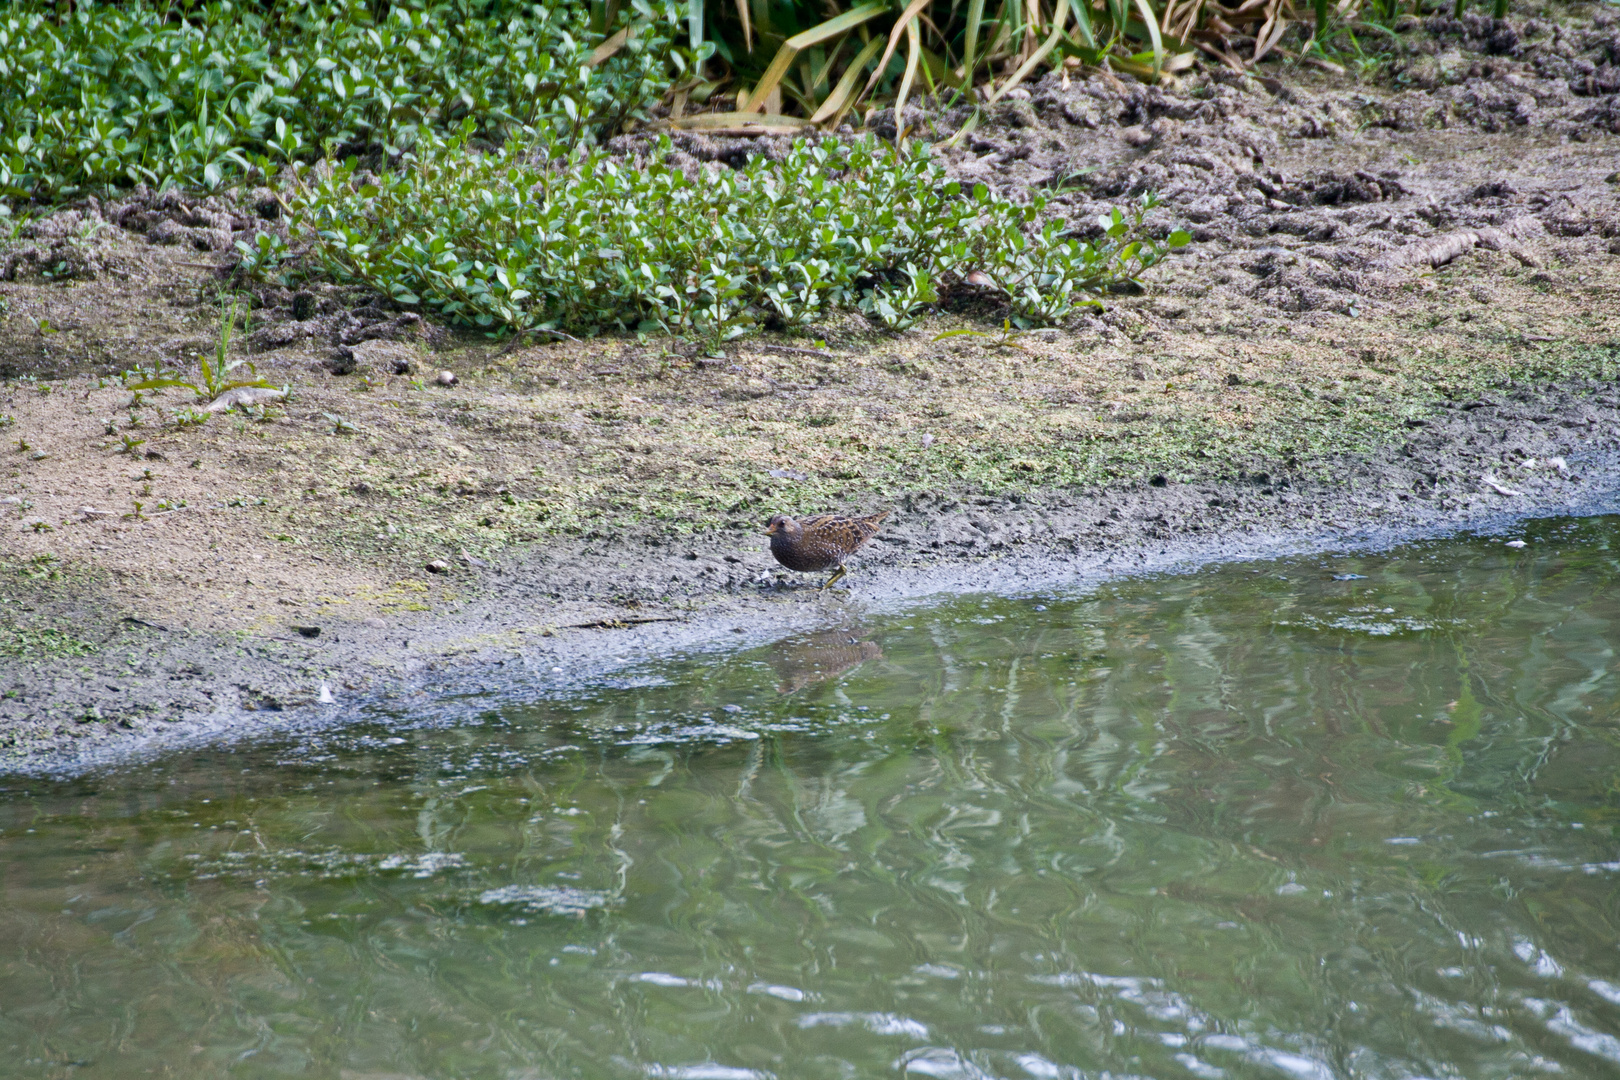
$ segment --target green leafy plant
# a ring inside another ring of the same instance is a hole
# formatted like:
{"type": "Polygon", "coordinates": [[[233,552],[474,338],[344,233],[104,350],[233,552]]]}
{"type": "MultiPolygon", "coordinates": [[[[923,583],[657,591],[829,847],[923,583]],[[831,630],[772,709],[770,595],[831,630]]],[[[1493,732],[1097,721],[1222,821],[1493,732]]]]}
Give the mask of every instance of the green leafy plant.
{"type": "Polygon", "coordinates": [[[301,0],[295,3],[209,3],[138,0],[60,5],[53,0],[15,0],[0,11],[0,194],[51,201],[99,187],[175,183],[212,190],[244,176],[269,176],[286,162],[352,153],[397,160],[424,131],[445,130],[471,120],[480,139],[498,142],[521,130],[539,131],[567,146],[591,141],[646,113],[677,76],[709,51],[678,48],[674,36],[687,5],[662,0],[617,3],[611,25],[597,4],[534,0],[301,0]]]}
{"type": "Polygon", "coordinates": [[[183,376],[175,369],[146,370],[131,372],[125,383],[126,388],[136,392],[174,388],[189,389],[201,399],[212,401],[229,390],[246,387],[273,388],[273,384],[259,377],[253,364],[245,359],[229,360],[230,343],[238,312],[238,303],[234,299],[228,308],[222,305],[220,325],[213,358],[205,354],[199,357],[199,378],[193,379],[183,376]],[[245,366],[253,377],[244,379],[231,378],[232,373],[245,366]]]}
{"type": "Polygon", "coordinates": [[[901,154],[871,138],[848,143],[793,143],[778,163],[756,157],[743,168],[691,178],[670,162],[667,140],[635,168],[591,152],[535,164],[527,154],[502,151],[467,154],[468,132],[429,150],[412,167],[380,183],[346,164],[310,177],[290,201],[297,241],[309,247],[307,272],[375,289],[401,306],[423,308],[453,322],[493,331],[595,332],[608,327],[665,331],[718,344],[766,325],[799,326],[838,308],[856,309],[897,330],[912,324],[944,289],[977,272],[1002,293],[1020,322],[1059,322],[1108,285],[1138,276],[1188,239],[1182,232],[1154,240],[1143,226],[1152,199],[1110,216],[1097,240],[1074,239],[1060,219],[1039,223],[1047,202],[1039,193],[1022,205],[993,196],[983,184],[965,190],[922,153],[901,154]]]}
{"type": "Polygon", "coordinates": [[[989,339],[991,345],[995,347],[1014,349],[1026,352],[1030,351],[1019,340],[1024,336],[1022,332],[1014,328],[1009,320],[1004,320],[1001,334],[993,334],[966,328],[941,333],[932,339],[935,343],[959,337],[977,337],[989,339]]]}
{"type": "Polygon", "coordinates": [[[99,649],[95,644],[54,628],[36,628],[11,625],[0,625],[0,655],[15,657],[31,656],[56,657],[79,657],[93,654],[99,649]]]}
{"type": "Polygon", "coordinates": [[[144,444],[145,440],[136,438],[126,434],[121,437],[121,445],[118,451],[133,458],[139,456],[139,447],[144,444]]]}

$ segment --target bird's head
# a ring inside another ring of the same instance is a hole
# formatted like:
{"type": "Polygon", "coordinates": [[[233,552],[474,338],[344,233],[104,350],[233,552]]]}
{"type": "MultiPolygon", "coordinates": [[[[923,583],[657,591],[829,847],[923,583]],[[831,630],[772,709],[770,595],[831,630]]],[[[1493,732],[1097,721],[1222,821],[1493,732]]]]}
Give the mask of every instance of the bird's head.
{"type": "Polygon", "coordinates": [[[775,515],[769,521],[765,529],[766,534],[773,535],[781,534],[790,536],[799,533],[798,523],[790,517],[783,515],[775,515]]]}

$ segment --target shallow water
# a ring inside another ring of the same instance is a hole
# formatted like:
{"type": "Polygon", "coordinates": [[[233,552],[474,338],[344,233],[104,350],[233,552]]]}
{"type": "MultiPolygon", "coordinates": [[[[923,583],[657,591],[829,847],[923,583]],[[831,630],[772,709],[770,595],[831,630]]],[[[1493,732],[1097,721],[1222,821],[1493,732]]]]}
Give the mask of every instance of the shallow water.
{"type": "Polygon", "coordinates": [[[1615,1076],[1620,1069],[1620,743],[1614,649],[1620,641],[1620,518],[1532,523],[1519,551],[1495,539],[1436,542],[1371,556],[1315,557],[1119,584],[1077,598],[970,598],[731,655],[639,670],[571,697],[488,713],[479,725],[442,729],[395,722],[180,755],[98,778],[0,783],[0,1076],[619,1077],[1417,1077],[1615,1076]]]}

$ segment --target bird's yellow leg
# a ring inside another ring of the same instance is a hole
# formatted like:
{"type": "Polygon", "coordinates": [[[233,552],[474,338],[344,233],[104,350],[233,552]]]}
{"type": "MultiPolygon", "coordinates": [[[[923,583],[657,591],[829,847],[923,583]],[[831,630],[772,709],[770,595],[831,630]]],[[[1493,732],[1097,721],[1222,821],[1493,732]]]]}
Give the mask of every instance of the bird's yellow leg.
{"type": "Polygon", "coordinates": [[[821,587],[820,591],[824,591],[830,587],[836,582],[846,575],[847,571],[845,567],[840,565],[836,570],[821,587]]]}

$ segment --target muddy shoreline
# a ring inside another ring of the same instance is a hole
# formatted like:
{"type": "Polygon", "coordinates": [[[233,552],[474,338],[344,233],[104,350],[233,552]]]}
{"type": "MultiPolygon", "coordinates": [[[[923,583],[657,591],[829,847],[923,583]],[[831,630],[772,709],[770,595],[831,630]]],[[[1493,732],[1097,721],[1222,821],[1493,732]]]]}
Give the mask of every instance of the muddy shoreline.
{"type": "MultiPolygon", "coordinates": [[[[1352,73],[1276,67],[1287,79],[1206,69],[1154,88],[1065,69],[1007,96],[967,139],[934,148],[950,177],[1019,199],[1043,191],[1048,217],[1086,238],[1101,213],[1153,192],[1152,229],[1186,228],[1195,238],[1143,281],[1062,327],[1009,334],[1001,299],[949,288],[925,326],[894,336],[849,313],[815,327],[826,348],[783,337],[738,340],[721,359],[679,342],[628,337],[502,346],[329,281],[257,287],[232,276],[233,245],[268,226],[251,198],[143,189],[74,204],[0,231],[0,423],[8,443],[0,509],[0,769],[92,766],[186,741],[371,715],[438,719],[579,682],[645,657],[753,643],[946,593],[1083,588],[1111,577],[1313,550],[1365,547],[1540,515],[1603,512],[1620,504],[1620,384],[1620,365],[1620,13],[1580,3],[1508,26],[1479,16],[1403,21],[1386,49],[1352,73]],[[757,531],[772,514],[884,509],[892,515],[835,598],[791,586],[757,531]],[[129,392],[119,373],[155,363],[189,370],[235,327],[238,355],[292,394],[284,404],[196,423],[193,394],[129,392]],[[498,691],[452,708],[448,694],[498,691]]],[[[682,133],[670,161],[697,176],[781,151],[768,141],[682,133]]],[[[965,117],[906,109],[908,125],[943,141],[965,117]]],[[[627,162],[649,151],[643,131],[609,146],[627,162]]],[[[894,137],[892,112],[868,117],[868,134],[894,137]]]]}
{"type": "Polygon", "coordinates": [[[1510,531],[1516,519],[1620,510],[1620,384],[1583,382],[1510,388],[1450,405],[1409,429],[1409,438],[1367,456],[1218,481],[1137,485],[1009,499],[917,495],[901,501],[848,580],[848,593],[823,594],[773,564],[762,537],[719,535],[680,542],[576,542],[491,565],[460,567],[462,603],[382,626],[328,621],[317,637],[212,634],[162,626],[131,616],[87,591],[20,576],[7,587],[7,603],[42,625],[72,626],[82,640],[101,642],[93,654],[9,664],[0,704],[1,769],[20,772],[92,770],[196,742],[249,737],[260,731],[390,716],[403,723],[454,722],[499,704],[561,690],[656,657],[753,645],[952,593],[1074,591],[1122,576],[1189,570],[1203,564],[1313,552],[1362,550],[1460,530],[1510,531]]]}

